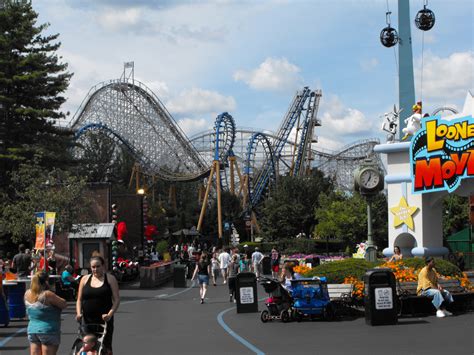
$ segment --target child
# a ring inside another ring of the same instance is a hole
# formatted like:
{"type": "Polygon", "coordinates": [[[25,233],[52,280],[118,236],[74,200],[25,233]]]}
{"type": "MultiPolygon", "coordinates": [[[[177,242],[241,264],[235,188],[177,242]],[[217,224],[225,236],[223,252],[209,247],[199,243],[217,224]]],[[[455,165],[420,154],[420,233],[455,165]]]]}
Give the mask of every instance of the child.
{"type": "Polygon", "coordinates": [[[77,355],[97,355],[98,353],[96,349],[97,341],[97,337],[93,334],[88,334],[83,337],[83,345],[81,349],[79,351],[77,355]]]}
{"type": "Polygon", "coordinates": [[[217,253],[213,253],[212,256],[211,260],[212,272],[211,271],[212,275],[213,285],[216,286],[216,281],[218,277],[220,270],[220,266],[219,261],[217,257],[217,253]]]}

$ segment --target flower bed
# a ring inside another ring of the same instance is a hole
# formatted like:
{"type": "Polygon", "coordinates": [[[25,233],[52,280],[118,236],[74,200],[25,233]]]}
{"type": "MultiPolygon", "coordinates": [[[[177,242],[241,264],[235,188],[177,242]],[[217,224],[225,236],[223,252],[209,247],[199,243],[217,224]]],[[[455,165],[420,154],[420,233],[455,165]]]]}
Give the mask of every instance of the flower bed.
{"type": "MultiPolygon", "coordinates": [[[[353,296],[360,299],[364,297],[364,285],[363,278],[367,270],[375,268],[388,268],[392,270],[398,282],[416,282],[418,279],[418,273],[425,264],[423,259],[417,258],[411,258],[393,262],[388,262],[378,261],[373,263],[360,259],[346,259],[330,263],[326,263],[310,269],[302,269],[300,274],[305,277],[320,276],[326,276],[328,283],[350,283],[354,285],[353,296]]],[[[438,273],[438,277],[444,279],[455,279],[459,280],[461,285],[467,289],[472,290],[474,289],[473,285],[469,281],[466,274],[461,272],[458,268],[449,262],[444,260],[437,260],[435,267],[438,273]]]]}

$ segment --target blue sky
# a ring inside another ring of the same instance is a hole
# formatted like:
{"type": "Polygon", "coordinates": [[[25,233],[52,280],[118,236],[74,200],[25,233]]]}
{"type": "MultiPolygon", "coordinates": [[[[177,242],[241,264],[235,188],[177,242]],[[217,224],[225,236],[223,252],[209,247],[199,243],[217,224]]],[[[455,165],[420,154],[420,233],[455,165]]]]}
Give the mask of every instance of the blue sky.
{"type": "MultiPolygon", "coordinates": [[[[62,45],[60,52],[74,74],[67,94],[68,100],[63,108],[74,114],[90,87],[102,81],[119,78],[125,61],[135,61],[135,77],[154,91],[189,136],[212,127],[217,114],[227,111],[234,117],[238,126],[261,128],[276,131],[296,90],[305,86],[323,91],[319,113],[323,125],[315,133],[320,137],[316,147],[334,149],[359,139],[386,136],[381,130],[381,116],[398,102],[396,51],[381,46],[378,33],[386,26],[385,13],[388,6],[392,13],[392,27],[398,28],[397,0],[307,0],[241,1],[219,0],[212,1],[80,0],[36,0],[32,6],[40,14],[39,21],[52,24],[48,31],[59,34],[62,45]]],[[[430,0],[427,6],[436,13],[436,27],[424,34],[412,25],[412,36],[417,100],[423,99],[425,112],[430,112],[441,106],[462,107],[467,91],[474,88],[474,3],[469,0],[430,0]],[[421,66],[423,42],[423,71],[421,66]]],[[[411,0],[411,18],[423,7],[423,0],[411,0]]]]}

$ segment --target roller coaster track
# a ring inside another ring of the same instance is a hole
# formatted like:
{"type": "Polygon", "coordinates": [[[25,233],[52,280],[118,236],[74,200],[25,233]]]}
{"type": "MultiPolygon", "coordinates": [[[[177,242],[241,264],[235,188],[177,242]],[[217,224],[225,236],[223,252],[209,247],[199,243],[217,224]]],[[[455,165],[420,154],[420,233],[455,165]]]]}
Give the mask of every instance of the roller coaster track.
{"type": "Polygon", "coordinates": [[[210,167],[200,155],[155,94],[142,83],[136,80],[119,79],[101,83],[91,88],[71,121],[70,127],[75,131],[77,139],[88,130],[96,130],[123,144],[140,164],[144,171],[169,181],[194,181],[209,174],[210,167]]]}
{"type": "MultiPolygon", "coordinates": [[[[274,159],[276,161],[280,159],[284,147],[287,143],[290,134],[293,128],[301,122],[303,126],[313,118],[316,118],[317,106],[316,102],[319,103],[320,92],[317,94],[309,89],[309,87],[304,87],[302,91],[297,92],[276,134],[276,138],[272,141],[271,154],[267,158],[262,169],[260,170],[258,175],[252,177],[253,183],[249,185],[249,201],[251,206],[256,206],[261,200],[270,182],[272,175],[272,165],[274,165],[274,161],[269,161],[274,159]]],[[[302,151],[306,149],[306,141],[304,136],[302,136],[300,150],[296,167],[297,170],[301,168],[301,163],[302,151]]],[[[247,151],[247,157],[252,157],[256,155],[249,151],[247,151]]],[[[248,150],[255,146],[250,140],[248,150]]],[[[246,165],[252,165],[254,162],[247,162],[246,165]]],[[[308,127],[305,128],[307,134],[308,127]]]]}
{"type": "MultiPolygon", "coordinates": [[[[365,158],[370,157],[375,159],[382,170],[385,170],[384,166],[379,155],[373,151],[374,146],[380,143],[379,139],[373,138],[357,141],[349,144],[338,150],[328,150],[312,145],[311,154],[312,158],[311,163],[311,168],[317,168],[323,172],[326,176],[333,178],[336,185],[339,189],[350,192],[353,188],[353,173],[355,169],[365,158]]],[[[235,132],[235,142],[233,148],[236,158],[241,164],[245,164],[247,155],[247,149],[250,138],[253,134],[263,131],[258,129],[238,127],[235,132]]],[[[210,163],[214,148],[213,142],[215,133],[212,129],[194,135],[190,138],[194,146],[196,146],[200,154],[205,157],[210,163]]],[[[288,140],[282,151],[278,163],[275,159],[275,169],[278,170],[277,175],[285,175],[290,173],[291,163],[295,146],[300,147],[294,141],[288,140]]],[[[263,166],[267,156],[262,150],[259,155],[258,152],[254,159],[256,166],[263,166]]],[[[269,131],[264,131],[265,135],[270,141],[276,139],[277,135],[269,131]]]]}

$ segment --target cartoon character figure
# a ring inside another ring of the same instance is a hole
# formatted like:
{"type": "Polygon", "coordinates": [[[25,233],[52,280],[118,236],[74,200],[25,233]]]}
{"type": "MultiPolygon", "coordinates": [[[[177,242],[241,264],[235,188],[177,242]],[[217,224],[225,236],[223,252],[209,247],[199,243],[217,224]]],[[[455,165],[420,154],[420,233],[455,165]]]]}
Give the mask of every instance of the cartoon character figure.
{"type": "Polygon", "coordinates": [[[391,143],[395,141],[395,136],[398,130],[398,124],[399,116],[400,112],[404,109],[402,109],[398,111],[397,110],[396,106],[394,105],[393,111],[384,114],[384,120],[382,124],[382,130],[388,132],[387,137],[387,142],[391,143]]]}
{"type": "Polygon", "coordinates": [[[366,249],[367,247],[367,243],[363,242],[360,243],[356,245],[357,251],[356,253],[353,253],[353,258],[361,258],[361,259],[365,258],[366,249]]]}
{"type": "Polygon", "coordinates": [[[405,134],[402,140],[406,140],[409,136],[413,136],[421,127],[422,111],[422,104],[421,102],[417,102],[412,108],[413,112],[413,114],[404,120],[406,127],[401,130],[405,134]]]}

